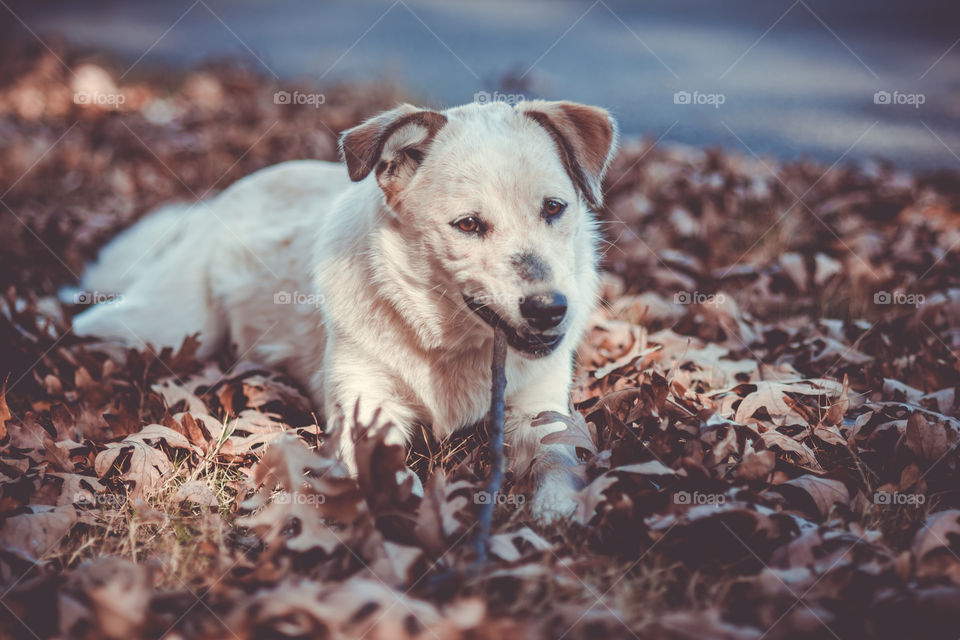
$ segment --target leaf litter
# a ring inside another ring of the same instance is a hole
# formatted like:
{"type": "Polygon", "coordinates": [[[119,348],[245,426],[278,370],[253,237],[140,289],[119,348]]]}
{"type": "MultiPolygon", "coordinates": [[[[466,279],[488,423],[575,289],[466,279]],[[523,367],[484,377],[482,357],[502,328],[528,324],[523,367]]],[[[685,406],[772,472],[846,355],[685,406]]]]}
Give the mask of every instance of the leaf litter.
{"type": "Polygon", "coordinates": [[[0,173],[19,179],[4,200],[19,217],[0,216],[0,567],[1,637],[342,638],[656,637],[660,638],[955,637],[960,633],[960,509],[957,444],[960,439],[960,177],[954,171],[912,175],[881,161],[834,167],[756,159],[747,153],[629,142],[617,157],[606,183],[603,300],[580,347],[567,429],[548,438],[576,446],[587,483],[570,524],[543,528],[525,509],[530,488],[522,477],[507,477],[504,503],[496,507],[488,567],[478,574],[469,542],[489,464],[483,424],[440,443],[425,435],[409,453],[385,443],[376,425],[359,425],[360,476],[354,481],[324,443],[339,425],[321,425],[302,391],[283,374],[225,353],[201,362],[190,338],[176,349],[128,349],[72,336],[68,322],[82,306],[61,304],[55,296],[110,237],[159,203],[217,191],[251,171],[290,158],[335,159],[336,133],[407,96],[388,87],[343,86],[322,109],[273,104],[274,87],[237,64],[214,63],[183,74],[145,75],[122,84],[113,63],[57,47],[76,79],[41,47],[7,46],[0,61],[0,173]],[[72,103],[83,83],[110,82],[128,98],[119,110],[72,103]],[[75,121],[51,154],[42,153],[75,121]]]}

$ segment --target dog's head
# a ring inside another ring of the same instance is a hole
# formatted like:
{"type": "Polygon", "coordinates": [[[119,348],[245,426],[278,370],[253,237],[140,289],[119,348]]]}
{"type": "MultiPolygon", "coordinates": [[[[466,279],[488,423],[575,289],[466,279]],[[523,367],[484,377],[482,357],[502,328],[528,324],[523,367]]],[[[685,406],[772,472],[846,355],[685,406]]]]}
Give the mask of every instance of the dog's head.
{"type": "Polygon", "coordinates": [[[552,353],[570,329],[581,323],[595,301],[595,224],[591,210],[601,205],[601,181],[616,148],[616,123],[604,109],[567,102],[530,101],[513,107],[502,103],[463,106],[442,112],[419,109],[406,105],[380,115],[343,134],[340,147],[352,181],[374,177],[393,216],[390,226],[405,247],[391,269],[426,285],[465,312],[467,308],[487,325],[503,327],[511,347],[532,358],[552,353]]]}

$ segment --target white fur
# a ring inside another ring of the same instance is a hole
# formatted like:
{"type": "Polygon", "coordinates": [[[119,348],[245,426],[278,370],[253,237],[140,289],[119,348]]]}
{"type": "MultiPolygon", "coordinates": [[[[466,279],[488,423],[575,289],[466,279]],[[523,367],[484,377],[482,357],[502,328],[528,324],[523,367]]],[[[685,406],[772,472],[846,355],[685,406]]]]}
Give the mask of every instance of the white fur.
{"type": "MultiPolygon", "coordinates": [[[[201,356],[208,356],[229,340],[238,356],[284,369],[302,383],[329,420],[359,407],[362,422],[379,410],[381,422],[391,421],[390,440],[407,443],[417,421],[430,425],[438,439],[484,418],[490,406],[492,329],[465,306],[461,294],[490,296],[509,301],[530,293],[530,285],[517,277],[509,258],[521,250],[536,253],[550,266],[550,282],[537,284],[561,290],[569,300],[563,343],[546,357],[530,358],[509,349],[506,367],[508,461],[521,472],[533,461],[541,484],[533,509],[545,519],[572,510],[576,479],[569,467],[577,462],[568,447],[540,444],[541,438],[562,425],[530,426],[531,419],[544,410],[567,413],[574,352],[598,292],[595,221],[562,166],[554,142],[543,128],[505,104],[450,109],[423,162],[405,185],[401,204],[389,207],[374,174],[352,183],[342,164],[314,161],[287,162],[247,176],[207,203],[160,209],[117,238],[88,270],[81,283],[82,290],[123,294],[119,302],[98,305],[74,318],[75,332],[117,339],[133,345],[178,346],[185,336],[200,332],[201,356]],[[470,238],[450,225],[452,219],[469,212],[480,212],[496,229],[487,239],[470,238]],[[539,216],[539,203],[546,196],[563,198],[570,205],[559,221],[549,226],[539,216]],[[274,303],[285,292],[299,297],[300,304],[274,303]]],[[[424,137],[418,127],[405,127],[383,148],[383,158],[424,137]]],[[[515,304],[496,302],[497,312],[512,324],[524,323],[515,304]]],[[[349,432],[338,445],[348,464],[354,464],[349,432]]]]}

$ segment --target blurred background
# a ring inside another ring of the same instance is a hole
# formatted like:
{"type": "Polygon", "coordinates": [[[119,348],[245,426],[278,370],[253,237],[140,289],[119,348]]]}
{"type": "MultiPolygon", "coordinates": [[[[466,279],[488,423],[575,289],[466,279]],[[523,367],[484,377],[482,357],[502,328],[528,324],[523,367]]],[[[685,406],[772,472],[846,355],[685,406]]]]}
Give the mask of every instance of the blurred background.
{"type": "Polygon", "coordinates": [[[238,59],[272,81],[295,81],[321,90],[342,82],[382,82],[401,86],[427,104],[456,105],[476,99],[563,98],[606,106],[617,114],[624,134],[701,146],[715,145],[745,153],[770,154],[782,159],[813,159],[827,164],[879,156],[907,168],[960,167],[960,4],[935,0],[880,0],[859,4],[818,0],[728,1],[723,3],[667,0],[640,3],[609,0],[451,2],[438,0],[353,0],[346,2],[235,0],[175,0],[159,2],[136,0],[3,0],[0,4],[0,35],[5,40],[55,40],[110,56],[124,65],[123,80],[133,80],[150,68],[187,68],[210,59],[238,59]]]}

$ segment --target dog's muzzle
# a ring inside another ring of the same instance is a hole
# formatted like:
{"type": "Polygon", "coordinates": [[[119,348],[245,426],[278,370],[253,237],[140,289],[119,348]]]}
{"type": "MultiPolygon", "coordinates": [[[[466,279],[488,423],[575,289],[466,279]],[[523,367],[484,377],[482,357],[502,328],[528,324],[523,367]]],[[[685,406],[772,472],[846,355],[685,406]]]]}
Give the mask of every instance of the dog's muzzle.
{"type": "Polygon", "coordinates": [[[513,327],[489,306],[477,302],[474,298],[464,295],[463,298],[468,307],[486,323],[492,327],[501,330],[505,333],[509,346],[526,355],[534,357],[543,357],[553,352],[562,341],[564,337],[563,333],[556,334],[530,333],[522,332],[513,327]]]}

